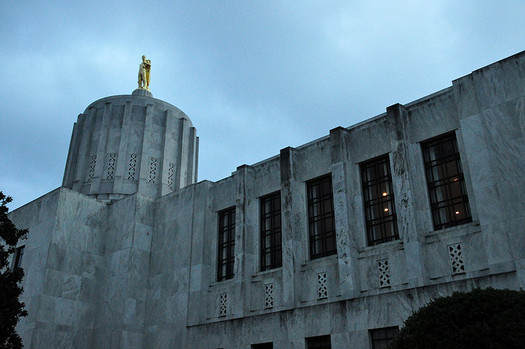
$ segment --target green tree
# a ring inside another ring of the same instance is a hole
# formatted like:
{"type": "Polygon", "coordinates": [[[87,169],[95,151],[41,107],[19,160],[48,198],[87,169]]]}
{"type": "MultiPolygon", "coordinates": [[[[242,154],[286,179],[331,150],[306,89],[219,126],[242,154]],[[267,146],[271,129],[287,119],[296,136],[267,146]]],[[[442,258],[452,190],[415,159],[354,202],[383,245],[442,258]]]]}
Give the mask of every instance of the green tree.
{"type": "Polygon", "coordinates": [[[17,229],[8,216],[8,209],[7,204],[13,200],[7,196],[0,190],[0,348],[22,348],[22,342],[20,336],[16,333],[15,328],[20,318],[28,314],[24,309],[24,303],[20,302],[19,297],[22,292],[22,289],[19,284],[23,277],[24,273],[21,268],[10,268],[9,262],[13,254],[16,250],[16,246],[19,240],[26,238],[27,230],[17,229]]]}
{"type": "Polygon", "coordinates": [[[436,299],[418,310],[407,319],[403,327],[388,348],[393,349],[407,348],[416,349],[420,348],[431,349],[470,349],[499,348],[504,349],[525,348],[525,291],[500,290],[489,288],[487,289],[475,289],[469,292],[455,292],[450,296],[436,299]]]}

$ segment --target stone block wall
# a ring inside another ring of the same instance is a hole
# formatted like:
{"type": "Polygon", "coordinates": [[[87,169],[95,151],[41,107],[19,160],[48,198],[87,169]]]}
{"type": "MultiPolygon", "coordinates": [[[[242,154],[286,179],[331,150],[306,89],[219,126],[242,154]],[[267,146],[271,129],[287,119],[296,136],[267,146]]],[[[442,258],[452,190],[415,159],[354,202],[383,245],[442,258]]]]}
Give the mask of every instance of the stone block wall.
{"type": "MultiPolygon", "coordinates": [[[[26,269],[24,300],[30,314],[19,327],[27,347],[166,348],[249,348],[252,343],[274,342],[274,348],[305,348],[305,338],[330,334],[333,348],[369,347],[369,330],[400,325],[413,311],[433,298],[476,287],[516,288],[525,287],[525,202],[521,193],[525,180],[525,53],[520,53],[454,81],[452,86],[409,104],[389,106],[385,113],[352,127],[332,129],[329,135],[297,148],[286,147],[276,156],[256,164],[240,166],[231,176],[217,182],[204,181],[170,191],[160,190],[161,198],[140,191],[109,204],[62,187],[10,214],[17,226],[31,229],[22,266],[26,269]],[[453,132],[457,140],[473,222],[436,230],[433,225],[421,143],[434,137],[453,132]],[[368,246],[360,166],[363,162],[385,155],[390,165],[399,239],[368,246]],[[332,183],[337,253],[312,260],[309,247],[307,181],[330,174],[332,183]],[[260,253],[261,197],[277,192],[281,194],[282,267],[261,271],[260,253]],[[236,208],[234,278],[218,282],[217,277],[219,211],[236,208]]],[[[161,126],[166,120],[151,115],[151,131],[161,126]]],[[[130,108],[131,122],[144,111],[130,108]]]]}
{"type": "Polygon", "coordinates": [[[95,301],[98,294],[98,283],[104,272],[105,265],[103,256],[104,244],[103,233],[106,216],[106,205],[86,196],[64,188],[60,188],[12,212],[10,217],[19,228],[27,228],[30,232],[27,240],[20,241],[20,245],[25,245],[25,251],[22,263],[25,273],[22,285],[24,290],[22,297],[29,315],[21,320],[19,326],[24,345],[29,348],[62,347],[88,348],[93,334],[93,327],[96,317],[95,301]]]}
{"type": "MultiPolygon", "coordinates": [[[[274,334],[274,344],[279,343],[279,332],[284,348],[296,342],[289,333],[323,327],[333,322],[334,314],[323,316],[323,307],[345,302],[372,302],[378,305],[362,308],[358,314],[361,330],[347,321],[338,335],[330,326],[318,334],[333,334],[333,344],[342,343],[350,337],[357,342],[367,343],[368,329],[400,325],[416,305],[403,300],[401,296],[419,289],[420,306],[434,296],[433,290],[467,289],[479,285],[517,289],[524,283],[522,261],[524,241],[521,228],[516,229],[523,218],[521,187],[523,183],[523,119],[523,94],[519,95],[511,87],[491,88],[491,108],[465,118],[463,110],[467,104],[471,110],[481,109],[471,99],[486,92],[487,75],[491,76],[490,84],[522,87],[524,59],[520,54],[454,82],[453,86],[407,105],[392,105],[384,114],[352,127],[333,129],[328,136],[300,147],[283,149],[278,157],[250,166],[240,166],[232,176],[213,184],[207,184],[212,205],[206,208],[207,221],[212,223],[194,231],[202,243],[204,255],[209,255],[207,268],[197,267],[192,270],[203,275],[198,279],[200,288],[189,301],[189,332],[200,338],[218,336],[210,347],[248,347],[248,343],[257,343],[257,331],[274,334]],[[451,132],[456,135],[473,222],[435,231],[433,226],[421,146],[422,141],[451,132]],[[387,154],[390,162],[400,240],[367,247],[360,170],[360,163],[387,154]],[[333,188],[338,250],[336,255],[313,260],[309,258],[306,189],[307,180],[331,173],[333,188]],[[283,267],[262,273],[259,268],[259,198],[275,191],[281,191],[283,267]],[[235,276],[230,280],[216,282],[217,224],[219,211],[232,206],[236,207],[235,276]],[[296,313],[304,308],[309,313],[296,322],[285,319],[275,320],[288,329],[287,333],[255,324],[271,314],[296,313]],[[265,289],[272,283],[273,308],[265,307],[268,295],[265,289]],[[243,325],[255,334],[246,333],[244,345],[237,340],[243,325]],[[465,91],[463,79],[468,82],[473,76],[478,80],[465,91]],[[227,297],[225,316],[221,316],[221,298],[227,297]],[[520,65],[514,74],[505,73],[508,66],[520,65]],[[320,324],[307,324],[310,318],[318,319],[320,324]],[[325,288],[320,298],[319,277],[325,288]],[[221,326],[235,326],[226,330],[221,326]]],[[[297,346],[304,345],[305,333],[297,346]]]]}

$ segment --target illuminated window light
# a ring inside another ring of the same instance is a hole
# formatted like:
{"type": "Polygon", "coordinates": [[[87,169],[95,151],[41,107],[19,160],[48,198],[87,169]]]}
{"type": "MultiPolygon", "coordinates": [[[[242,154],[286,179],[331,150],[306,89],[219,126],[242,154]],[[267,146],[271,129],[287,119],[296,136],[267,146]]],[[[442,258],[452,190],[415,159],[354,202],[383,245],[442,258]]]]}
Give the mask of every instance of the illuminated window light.
{"type": "Polygon", "coordinates": [[[460,214],[460,211],[456,211],[455,214],[458,215],[460,214]]]}
{"type": "Polygon", "coordinates": [[[385,191],[384,193],[383,191],[382,196],[387,196],[388,195],[385,191]]]}
{"type": "Polygon", "coordinates": [[[388,208],[384,208],[384,212],[388,212],[390,210],[388,208]]]}

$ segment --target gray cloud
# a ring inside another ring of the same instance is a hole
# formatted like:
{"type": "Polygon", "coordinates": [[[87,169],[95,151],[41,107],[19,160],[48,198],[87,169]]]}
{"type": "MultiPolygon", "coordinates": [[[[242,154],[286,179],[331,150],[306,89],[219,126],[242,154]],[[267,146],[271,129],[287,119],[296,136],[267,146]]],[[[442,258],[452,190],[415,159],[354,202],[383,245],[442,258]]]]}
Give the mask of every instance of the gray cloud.
{"type": "Polygon", "coordinates": [[[13,2],[0,3],[0,49],[4,54],[4,80],[0,87],[2,102],[0,106],[0,189],[16,198],[10,208],[15,208],[59,186],[61,182],[72,126],[77,116],[92,102],[105,96],[131,93],[135,87],[137,66],[143,53],[152,59],[152,91],[154,96],[174,104],[189,115],[201,139],[199,169],[200,179],[218,180],[227,176],[243,163],[254,163],[277,154],[282,147],[300,145],[327,134],[333,126],[348,126],[381,113],[394,102],[406,103],[448,86],[451,80],[522,50],[525,26],[521,16],[525,9],[523,1],[490,2],[486,1],[358,1],[291,2],[287,1],[192,1],[169,4],[162,2],[67,2],[13,2]]]}

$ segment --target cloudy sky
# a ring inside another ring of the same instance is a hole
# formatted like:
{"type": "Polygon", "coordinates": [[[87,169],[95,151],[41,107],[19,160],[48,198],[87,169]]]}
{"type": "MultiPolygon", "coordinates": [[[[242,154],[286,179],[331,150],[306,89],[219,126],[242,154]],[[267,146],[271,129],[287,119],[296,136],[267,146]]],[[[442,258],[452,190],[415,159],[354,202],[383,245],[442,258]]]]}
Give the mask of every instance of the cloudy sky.
{"type": "Polygon", "coordinates": [[[278,154],[281,148],[300,145],[325,135],[334,127],[351,125],[384,112],[388,105],[409,102],[449,86],[452,80],[525,49],[525,1],[446,0],[412,1],[289,1],[238,1],[26,1],[0,0],[0,50],[4,62],[0,87],[0,189],[15,199],[9,208],[14,209],[60,186],[62,179],[73,123],[91,102],[109,95],[130,94],[136,87],[137,70],[143,53],[152,61],[151,90],[154,96],[177,106],[191,118],[200,138],[199,178],[215,181],[228,176],[240,165],[254,163],[278,154]]]}

